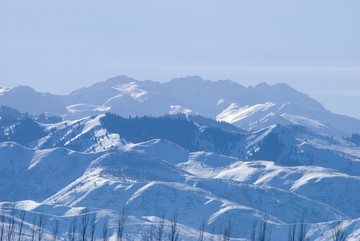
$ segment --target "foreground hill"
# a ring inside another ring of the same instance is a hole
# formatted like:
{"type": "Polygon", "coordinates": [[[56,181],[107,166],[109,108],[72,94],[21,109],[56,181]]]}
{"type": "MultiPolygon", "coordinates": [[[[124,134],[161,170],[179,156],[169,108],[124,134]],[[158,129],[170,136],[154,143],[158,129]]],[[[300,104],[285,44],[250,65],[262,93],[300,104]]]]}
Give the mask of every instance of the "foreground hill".
{"type": "MultiPolygon", "coordinates": [[[[21,210],[25,211],[24,236],[31,238],[32,230],[38,238],[43,225],[43,239],[50,239],[59,219],[59,239],[68,240],[73,230],[80,236],[83,217],[97,217],[94,221],[97,226],[94,235],[101,240],[105,234],[115,240],[118,229],[119,211],[125,210],[127,219],[124,229],[126,240],[143,240],[147,237],[159,235],[161,224],[164,216],[164,234],[167,238],[171,233],[171,222],[176,216],[181,240],[198,240],[203,223],[205,240],[229,234],[235,240],[251,240],[255,221],[259,226],[266,224],[272,240],[288,240],[288,230],[298,222],[298,228],[303,221],[306,235],[310,240],[330,240],[334,229],[340,220],[350,240],[358,240],[360,224],[360,172],[359,167],[360,147],[349,141],[314,131],[302,126],[290,125],[274,125],[257,131],[246,131],[226,123],[222,123],[199,116],[177,115],[157,117],[125,118],[112,114],[102,114],[71,121],[67,120],[56,123],[42,123],[28,116],[27,123],[37,128],[16,128],[23,119],[2,126],[3,141],[0,145],[1,167],[0,201],[7,231],[14,211],[16,231],[21,223],[21,210]],[[46,218],[47,223],[39,224],[40,217],[46,218]],[[21,132],[22,140],[15,139],[17,132],[21,132]]],[[[85,231],[86,236],[91,237],[91,224],[85,231]]]]}

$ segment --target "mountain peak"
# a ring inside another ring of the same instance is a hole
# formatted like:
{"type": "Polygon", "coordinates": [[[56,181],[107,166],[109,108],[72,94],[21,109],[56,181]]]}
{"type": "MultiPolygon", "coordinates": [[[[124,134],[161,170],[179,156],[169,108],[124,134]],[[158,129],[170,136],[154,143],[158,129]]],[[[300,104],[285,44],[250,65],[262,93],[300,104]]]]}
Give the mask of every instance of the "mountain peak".
{"type": "Polygon", "coordinates": [[[293,88],[289,85],[286,83],[277,83],[272,85],[271,84],[271,88],[275,89],[279,91],[288,91],[302,93],[293,88]]]}
{"type": "Polygon", "coordinates": [[[138,81],[125,75],[122,75],[118,76],[112,77],[104,81],[98,82],[88,87],[85,87],[74,91],[69,94],[72,95],[78,95],[84,92],[88,92],[88,91],[92,92],[111,88],[116,85],[122,84],[126,84],[132,82],[138,82],[138,81]]]}
{"type": "Polygon", "coordinates": [[[258,84],[254,87],[260,89],[265,89],[270,87],[270,85],[266,82],[262,82],[258,84]]]}
{"type": "Polygon", "coordinates": [[[0,83],[0,96],[2,92],[3,93],[16,87],[18,86],[16,85],[7,84],[3,83],[0,83]]]}
{"type": "Polygon", "coordinates": [[[124,83],[133,82],[137,82],[137,80],[126,75],[122,75],[118,76],[112,77],[103,82],[99,82],[99,83],[103,83],[107,85],[115,85],[124,83]]]}
{"type": "Polygon", "coordinates": [[[262,90],[271,90],[269,89],[275,90],[292,91],[297,91],[289,85],[285,83],[281,83],[271,84],[271,85],[266,82],[262,82],[253,87],[254,88],[262,90]]]}
{"type": "Polygon", "coordinates": [[[190,76],[175,78],[169,81],[171,82],[169,83],[178,82],[185,83],[183,82],[190,83],[201,83],[205,82],[205,80],[199,76],[195,76],[197,75],[194,76],[190,76]]]}

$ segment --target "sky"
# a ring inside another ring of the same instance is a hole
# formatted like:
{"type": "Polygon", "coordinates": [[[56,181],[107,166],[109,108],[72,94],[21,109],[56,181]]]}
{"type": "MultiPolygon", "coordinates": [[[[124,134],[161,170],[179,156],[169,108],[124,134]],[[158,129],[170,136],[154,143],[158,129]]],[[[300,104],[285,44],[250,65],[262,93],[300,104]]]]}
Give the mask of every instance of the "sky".
{"type": "Polygon", "coordinates": [[[50,0],[0,0],[0,83],[28,85],[39,91],[65,95],[76,89],[122,74],[141,80],[149,79],[164,82],[176,77],[195,75],[211,80],[230,79],[246,86],[267,82],[271,84],[284,82],[318,100],[327,108],[334,112],[360,118],[360,37],[359,25],[360,21],[360,0],[336,0],[217,0],[152,0],[50,0]]]}

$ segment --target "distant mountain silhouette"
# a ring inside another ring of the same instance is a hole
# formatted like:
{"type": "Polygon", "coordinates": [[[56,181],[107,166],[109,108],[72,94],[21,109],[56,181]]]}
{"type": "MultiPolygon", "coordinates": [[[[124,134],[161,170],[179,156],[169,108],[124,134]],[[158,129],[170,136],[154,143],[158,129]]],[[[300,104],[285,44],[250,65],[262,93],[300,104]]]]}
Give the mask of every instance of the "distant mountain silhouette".
{"type": "Polygon", "coordinates": [[[162,116],[168,114],[176,114],[183,113],[187,115],[198,115],[230,123],[241,128],[249,130],[259,130],[275,124],[293,124],[305,126],[313,130],[337,136],[347,136],[353,133],[360,133],[360,120],[353,118],[332,113],[324,108],[321,104],[307,95],[297,91],[286,84],[280,84],[270,85],[264,82],[253,87],[246,87],[230,80],[223,80],[215,81],[205,80],[198,76],[192,76],[181,78],[176,78],[168,82],[161,83],[154,81],[141,81],[122,75],[74,91],[68,95],[56,95],[39,93],[28,87],[21,86],[3,89],[0,96],[0,104],[6,105],[17,108],[22,112],[27,112],[31,114],[39,114],[44,113],[60,115],[64,119],[76,119],[108,112],[115,113],[124,117],[133,116],[162,116]]]}

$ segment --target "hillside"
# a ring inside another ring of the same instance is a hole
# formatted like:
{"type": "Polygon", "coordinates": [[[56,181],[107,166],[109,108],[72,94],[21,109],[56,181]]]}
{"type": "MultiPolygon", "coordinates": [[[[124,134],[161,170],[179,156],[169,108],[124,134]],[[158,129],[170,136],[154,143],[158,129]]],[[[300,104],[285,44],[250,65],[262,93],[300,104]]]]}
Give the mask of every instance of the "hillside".
{"type": "Polygon", "coordinates": [[[98,229],[95,234],[98,238],[102,238],[104,223],[108,225],[108,235],[115,240],[119,210],[126,210],[127,220],[124,228],[125,236],[130,240],[141,240],[160,224],[163,214],[165,218],[164,231],[167,237],[170,232],[171,222],[177,212],[180,236],[184,240],[198,240],[199,228],[204,221],[205,239],[225,234],[230,220],[231,226],[231,237],[249,241],[255,219],[260,226],[265,217],[273,240],[287,240],[289,227],[295,222],[300,222],[304,213],[307,236],[310,240],[329,240],[336,223],[340,220],[351,240],[357,240],[360,214],[358,205],[360,196],[360,172],[359,167],[360,147],[349,141],[310,130],[303,126],[289,125],[276,125],[257,131],[249,131],[199,116],[171,115],[160,117],[147,117],[125,118],[112,114],[102,114],[77,120],[43,124],[31,118],[27,120],[37,125],[39,129],[27,128],[27,133],[12,127],[13,135],[4,135],[11,140],[0,143],[1,168],[0,175],[5,184],[0,187],[1,205],[10,219],[12,209],[17,216],[25,209],[25,235],[32,235],[32,218],[40,213],[46,217],[47,222],[44,226],[44,235],[50,237],[57,218],[60,222],[60,238],[67,238],[75,217],[81,220],[85,212],[92,217],[96,212],[98,229]],[[35,138],[34,132],[42,133],[36,141],[30,140],[22,143],[13,137],[18,131],[25,139],[28,135],[35,138]]]}

